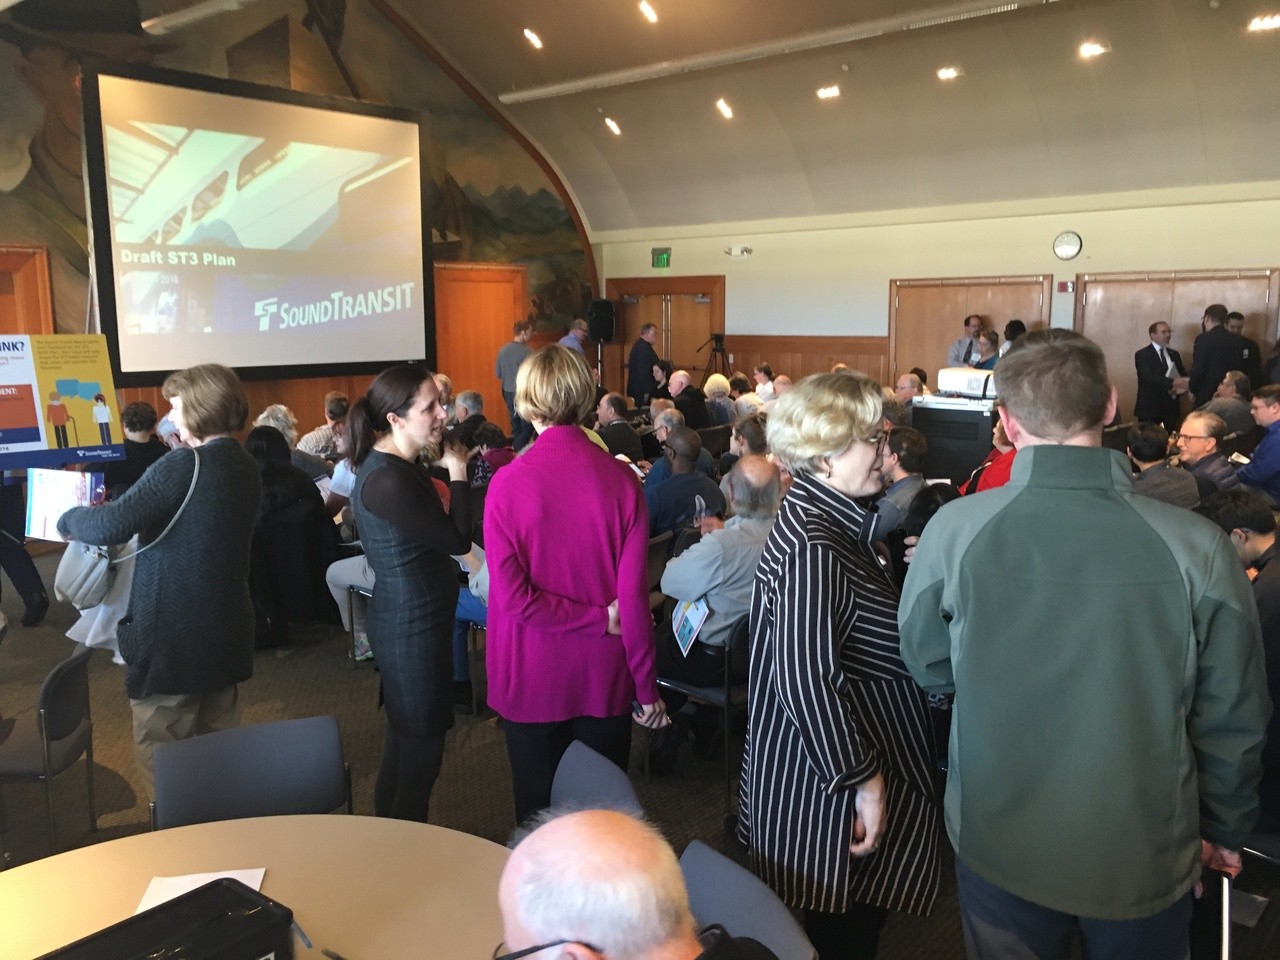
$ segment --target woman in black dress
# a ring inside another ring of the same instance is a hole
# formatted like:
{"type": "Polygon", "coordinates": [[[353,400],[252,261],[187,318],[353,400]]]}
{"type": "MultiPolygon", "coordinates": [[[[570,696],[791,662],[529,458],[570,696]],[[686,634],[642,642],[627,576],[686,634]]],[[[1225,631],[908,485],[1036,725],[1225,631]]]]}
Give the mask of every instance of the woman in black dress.
{"type": "Polygon", "coordinates": [[[388,724],[384,751],[375,789],[375,815],[426,822],[430,793],[441,766],[446,731],[452,726],[452,631],[459,587],[458,566],[452,557],[470,550],[471,530],[465,450],[447,446],[436,463],[448,471],[452,510],[448,513],[420,455],[442,443],[446,415],[430,371],[404,364],[384,371],[352,406],[347,419],[353,464],[359,472],[351,498],[366,557],[376,579],[367,614],[368,640],[379,666],[388,724]]]}

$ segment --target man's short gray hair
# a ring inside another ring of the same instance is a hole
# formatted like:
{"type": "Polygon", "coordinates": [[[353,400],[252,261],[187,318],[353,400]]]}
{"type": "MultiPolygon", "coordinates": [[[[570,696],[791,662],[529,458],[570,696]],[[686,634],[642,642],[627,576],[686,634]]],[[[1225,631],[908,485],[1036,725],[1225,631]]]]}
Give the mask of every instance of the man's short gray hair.
{"type": "Polygon", "coordinates": [[[455,399],[455,404],[460,404],[466,407],[471,414],[478,414],[483,413],[483,397],[479,392],[468,390],[458,394],[455,399]]]}
{"type": "MultiPolygon", "coordinates": [[[[661,945],[697,935],[679,863],[663,836],[650,824],[635,821],[651,842],[645,856],[624,863],[610,864],[608,870],[576,850],[553,848],[527,859],[514,886],[514,904],[520,923],[537,942],[565,939],[588,944],[612,960],[638,960],[661,945]]],[[[532,819],[529,833],[573,811],[546,811],[532,819]]]]}
{"type": "Polygon", "coordinates": [[[685,419],[683,413],[676,409],[662,410],[654,419],[653,424],[655,428],[663,426],[671,430],[685,425],[685,419]]]}
{"type": "Polygon", "coordinates": [[[295,447],[297,440],[297,419],[290,408],[282,404],[272,404],[265,408],[261,414],[254,420],[254,426],[269,426],[278,430],[285,438],[291,449],[295,447]]]}
{"type": "Polygon", "coordinates": [[[728,473],[726,479],[728,495],[732,504],[734,515],[746,519],[767,520],[775,517],[779,508],[781,489],[780,471],[762,455],[748,455],[739,459],[728,473]],[[756,483],[763,476],[764,484],[756,483]]]}

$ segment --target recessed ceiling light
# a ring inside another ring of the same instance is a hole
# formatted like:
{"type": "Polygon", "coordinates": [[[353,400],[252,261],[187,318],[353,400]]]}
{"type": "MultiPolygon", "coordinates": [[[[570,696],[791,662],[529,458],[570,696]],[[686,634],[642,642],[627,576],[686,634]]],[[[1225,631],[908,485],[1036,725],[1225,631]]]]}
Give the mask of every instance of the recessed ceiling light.
{"type": "Polygon", "coordinates": [[[733,112],[731,108],[724,98],[721,98],[716,101],[715,105],[722,115],[727,119],[731,119],[733,116],[733,112]]]}
{"type": "Polygon", "coordinates": [[[832,85],[820,88],[816,91],[818,98],[824,100],[838,98],[840,95],[840,89],[838,85],[832,85]]]}
{"type": "Polygon", "coordinates": [[[535,49],[543,49],[543,43],[538,35],[530,29],[526,28],[523,32],[524,36],[535,49]]]}
{"type": "Polygon", "coordinates": [[[605,124],[614,135],[621,135],[621,130],[618,124],[610,117],[605,116],[604,121],[605,124]]]}
{"type": "Polygon", "coordinates": [[[657,23],[658,17],[653,8],[647,0],[640,0],[639,9],[647,20],[651,23],[657,23]]]}
{"type": "Polygon", "coordinates": [[[1093,41],[1087,41],[1079,46],[1079,57],[1087,59],[1099,56],[1111,50],[1110,45],[1093,41]]]}
{"type": "Polygon", "coordinates": [[[939,79],[944,81],[953,80],[963,75],[964,71],[960,66],[950,66],[941,68],[936,72],[939,79]]]}
{"type": "Polygon", "coordinates": [[[1253,17],[1248,26],[1248,30],[1253,31],[1259,31],[1276,29],[1280,28],[1280,14],[1272,14],[1272,15],[1253,17]]]}

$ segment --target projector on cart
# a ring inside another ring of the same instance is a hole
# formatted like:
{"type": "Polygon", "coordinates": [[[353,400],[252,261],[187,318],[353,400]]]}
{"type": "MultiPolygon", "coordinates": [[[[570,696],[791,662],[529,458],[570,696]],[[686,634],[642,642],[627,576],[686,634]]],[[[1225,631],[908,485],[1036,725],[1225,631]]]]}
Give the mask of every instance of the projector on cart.
{"type": "Polygon", "coordinates": [[[995,397],[994,385],[992,381],[992,371],[980,370],[969,367],[950,367],[939,370],[934,395],[941,394],[980,399],[991,399],[995,397]]]}

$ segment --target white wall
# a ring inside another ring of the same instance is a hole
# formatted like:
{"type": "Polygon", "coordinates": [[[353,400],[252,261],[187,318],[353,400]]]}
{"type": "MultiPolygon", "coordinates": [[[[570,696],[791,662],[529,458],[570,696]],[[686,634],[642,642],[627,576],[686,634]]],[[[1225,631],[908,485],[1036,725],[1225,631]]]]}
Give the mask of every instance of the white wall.
{"type": "MultiPolygon", "coordinates": [[[[726,331],[737,334],[882,336],[887,334],[889,280],[910,278],[1050,274],[1057,280],[1073,280],[1077,273],[1280,267],[1280,182],[1271,182],[939,209],[897,211],[841,218],[817,218],[592,234],[602,278],[719,274],[726,275],[726,331]],[[1074,261],[1059,261],[1050,250],[1055,235],[1070,228],[1083,237],[1083,252],[1074,261]],[[656,246],[672,246],[672,270],[653,271],[649,251],[656,246]],[[741,243],[754,250],[748,259],[729,258],[723,248],[741,243]]],[[[1054,293],[1050,323],[1070,327],[1075,295],[1054,293]]]]}

